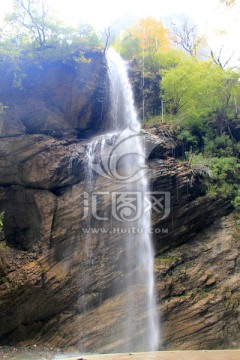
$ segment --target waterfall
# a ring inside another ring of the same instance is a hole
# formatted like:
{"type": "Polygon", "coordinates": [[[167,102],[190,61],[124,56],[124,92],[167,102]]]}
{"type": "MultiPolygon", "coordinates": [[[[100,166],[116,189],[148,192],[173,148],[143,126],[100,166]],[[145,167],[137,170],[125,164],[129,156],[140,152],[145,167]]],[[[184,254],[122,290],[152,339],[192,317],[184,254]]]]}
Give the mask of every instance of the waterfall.
{"type": "MultiPolygon", "coordinates": [[[[121,291],[124,296],[120,322],[119,321],[118,309],[116,309],[116,325],[114,329],[116,336],[124,340],[116,350],[124,352],[135,351],[151,351],[158,350],[159,334],[158,318],[156,308],[154,290],[154,256],[151,237],[151,211],[148,178],[148,169],[145,163],[145,149],[140,132],[141,128],[134,105],[133,94],[127,72],[126,64],[114,50],[110,49],[107,53],[107,60],[109,72],[110,94],[110,111],[112,132],[92,140],[88,147],[88,168],[109,180],[116,188],[111,195],[112,207],[111,222],[111,234],[115,231],[118,235],[123,249],[118,271],[124,280],[121,284],[121,291]]],[[[89,177],[91,172],[87,171],[89,177]]]]}

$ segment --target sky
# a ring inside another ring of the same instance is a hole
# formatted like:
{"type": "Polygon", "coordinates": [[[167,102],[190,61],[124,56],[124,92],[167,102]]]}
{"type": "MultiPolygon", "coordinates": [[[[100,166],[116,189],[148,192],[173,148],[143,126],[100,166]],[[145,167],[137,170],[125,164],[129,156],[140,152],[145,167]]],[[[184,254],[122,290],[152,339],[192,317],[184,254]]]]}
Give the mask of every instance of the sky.
{"type": "MultiPolygon", "coordinates": [[[[240,24],[239,20],[240,10],[240,1],[237,0],[237,6],[227,9],[224,5],[220,5],[218,0],[122,0],[118,1],[110,0],[48,0],[49,4],[63,21],[72,25],[76,25],[80,20],[90,22],[97,30],[101,30],[110,26],[122,24],[129,19],[153,16],[158,20],[162,20],[166,23],[170,24],[173,19],[176,22],[180,18],[188,18],[197,25],[200,34],[207,34],[209,47],[217,53],[223,45],[223,56],[227,57],[234,51],[233,63],[240,57],[240,42],[238,38],[240,34],[240,24]]],[[[0,0],[0,23],[6,13],[11,11],[13,0],[0,0]]]]}

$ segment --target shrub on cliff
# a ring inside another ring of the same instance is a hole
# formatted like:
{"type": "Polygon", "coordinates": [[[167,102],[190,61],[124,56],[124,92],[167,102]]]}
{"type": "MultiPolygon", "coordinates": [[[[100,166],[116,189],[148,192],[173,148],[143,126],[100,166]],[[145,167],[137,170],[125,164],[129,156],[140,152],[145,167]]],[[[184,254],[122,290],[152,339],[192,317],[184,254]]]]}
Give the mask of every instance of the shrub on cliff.
{"type": "Polygon", "coordinates": [[[217,196],[221,198],[232,198],[234,205],[239,206],[239,195],[240,187],[239,189],[240,179],[240,164],[237,162],[235,157],[207,157],[201,154],[192,156],[191,165],[194,174],[200,176],[202,180],[206,190],[206,192],[210,197],[217,196]]]}

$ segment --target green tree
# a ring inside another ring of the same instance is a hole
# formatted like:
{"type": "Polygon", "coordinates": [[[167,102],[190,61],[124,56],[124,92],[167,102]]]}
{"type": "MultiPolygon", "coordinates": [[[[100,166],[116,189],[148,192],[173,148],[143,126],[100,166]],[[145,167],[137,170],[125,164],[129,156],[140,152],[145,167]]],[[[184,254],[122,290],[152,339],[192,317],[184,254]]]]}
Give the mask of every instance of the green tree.
{"type": "Polygon", "coordinates": [[[217,130],[218,135],[222,135],[225,131],[231,138],[233,135],[230,128],[231,124],[239,124],[239,114],[238,104],[240,104],[240,93],[239,72],[231,70],[225,70],[218,66],[208,61],[197,61],[190,58],[186,59],[182,59],[177,66],[162,71],[162,81],[161,85],[162,91],[162,96],[165,103],[165,107],[169,113],[175,116],[175,118],[184,123],[191,126],[195,125],[204,130],[207,121],[217,130]]]}

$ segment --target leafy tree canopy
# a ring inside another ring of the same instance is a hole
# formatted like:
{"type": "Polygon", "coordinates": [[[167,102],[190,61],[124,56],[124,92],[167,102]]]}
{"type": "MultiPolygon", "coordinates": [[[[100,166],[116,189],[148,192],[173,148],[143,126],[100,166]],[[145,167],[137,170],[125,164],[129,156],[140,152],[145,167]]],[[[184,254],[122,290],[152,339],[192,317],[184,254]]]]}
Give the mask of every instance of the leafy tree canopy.
{"type": "Polygon", "coordinates": [[[188,57],[187,59],[181,60],[177,66],[162,71],[162,81],[161,85],[162,91],[162,96],[168,112],[174,115],[181,121],[204,128],[207,121],[211,123],[216,128],[219,135],[225,132],[230,132],[229,125],[234,122],[239,122],[239,116],[238,103],[240,106],[240,92],[239,71],[228,70],[224,70],[218,66],[209,61],[195,61],[188,57]]]}
{"type": "MultiPolygon", "coordinates": [[[[14,11],[6,17],[6,24],[5,28],[0,30],[0,56],[7,52],[13,56],[22,51],[29,52],[37,50],[39,56],[39,50],[45,51],[53,48],[56,53],[61,47],[60,56],[65,52],[73,52],[80,48],[89,47],[98,47],[102,45],[94,29],[88,24],[80,24],[78,28],[73,28],[62,23],[55,18],[48,6],[47,0],[14,0],[14,11]]],[[[51,51],[48,52],[50,56],[51,51]]]]}
{"type": "Polygon", "coordinates": [[[137,56],[140,60],[142,56],[150,59],[150,62],[153,62],[156,54],[160,52],[165,53],[171,48],[171,44],[170,40],[168,36],[168,31],[161,22],[151,17],[147,17],[139,20],[132,26],[127,29],[120,35],[120,39],[117,41],[115,41],[114,47],[125,57],[129,59],[137,56]]]}

